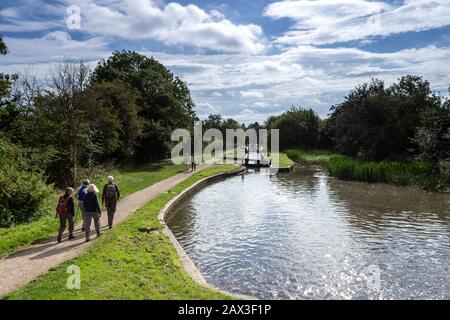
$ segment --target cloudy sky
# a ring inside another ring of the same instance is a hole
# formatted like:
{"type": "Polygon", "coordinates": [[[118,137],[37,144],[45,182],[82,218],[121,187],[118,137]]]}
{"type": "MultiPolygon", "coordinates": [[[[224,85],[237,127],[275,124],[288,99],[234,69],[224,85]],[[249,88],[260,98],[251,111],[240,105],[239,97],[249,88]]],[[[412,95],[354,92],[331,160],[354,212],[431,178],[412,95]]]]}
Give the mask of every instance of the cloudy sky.
{"type": "Polygon", "coordinates": [[[0,33],[4,35],[11,54],[0,58],[0,71],[10,73],[28,70],[43,79],[50,64],[66,58],[88,60],[93,66],[100,59],[107,57],[113,50],[132,49],[155,57],[188,83],[197,106],[197,112],[202,118],[214,112],[246,122],[262,121],[269,115],[281,113],[293,105],[313,108],[320,116],[325,117],[330,106],[341,101],[351,88],[374,77],[383,79],[389,83],[406,74],[422,75],[431,82],[434,89],[446,95],[450,80],[450,0],[308,0],[286,1],[252,0],[182,0],[175,2],[152,0],[2,0],[0,4],[0,33]],[[80,9],[80,29],[72,15],[78,10],[67,9],[74,5],[80,9]]]}

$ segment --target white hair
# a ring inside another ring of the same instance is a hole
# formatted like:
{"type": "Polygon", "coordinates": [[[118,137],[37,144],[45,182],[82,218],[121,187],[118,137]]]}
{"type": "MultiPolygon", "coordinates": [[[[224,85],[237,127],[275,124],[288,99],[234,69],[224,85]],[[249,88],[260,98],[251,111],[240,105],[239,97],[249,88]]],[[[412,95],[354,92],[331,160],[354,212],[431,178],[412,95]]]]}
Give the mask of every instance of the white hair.
{"type": "Polygon", "coordinates": [[[99,191],[99,190],[94,184],[90,184],[87,188],[87,190],[86,188],[87,192],[93,192],[98,193],[99,191]]]}
{"type": "Polygon", "coordinates": [[[113,182],[114,181],[114,177],[112,176],[108,176],[107,180],[109,181],[107,182],[113,182]]]}

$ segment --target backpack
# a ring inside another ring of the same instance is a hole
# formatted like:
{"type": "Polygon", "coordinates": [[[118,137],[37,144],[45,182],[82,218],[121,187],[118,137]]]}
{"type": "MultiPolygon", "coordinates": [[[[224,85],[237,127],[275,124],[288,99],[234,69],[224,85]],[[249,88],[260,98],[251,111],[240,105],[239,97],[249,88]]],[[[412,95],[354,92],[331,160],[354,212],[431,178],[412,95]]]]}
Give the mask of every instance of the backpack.
{"type": "Polygon", "coordinates": [[[115,200],[117,197],[117,193],[115,184],[108,184],[106,188],[106,198],[109,200],[115,200]]]}
{"type": "Polygon", "coordinates": [[[61,196],[59,199],[57,209],[57,213],[60,215],[64,215],[68,213],[69,211],[69,200],[71,197],[64,198],[64,196],[61,196]]]}

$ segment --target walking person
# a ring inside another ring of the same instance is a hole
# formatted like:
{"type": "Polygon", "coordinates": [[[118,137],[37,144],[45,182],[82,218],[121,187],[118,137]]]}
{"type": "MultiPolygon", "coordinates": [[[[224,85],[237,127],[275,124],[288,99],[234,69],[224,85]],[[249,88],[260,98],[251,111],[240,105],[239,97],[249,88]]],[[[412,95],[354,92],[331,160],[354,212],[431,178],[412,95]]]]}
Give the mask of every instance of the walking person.
{"type": "Polygon", "coordinates": [[[102,194],[102,204],[104,204],[107,210],[108,220],[108,224],[110,230],[113,225],[113,221],[116,210],[117,203],[120,198],[120,190],[118,186],[114,182],[114,177],[110,175],[107,179],[107,184],[105,184],[102,194]]]}
{"type": "Polygon", "coordinates": [[[87,193],[87,190],[86,190],[90,183],[90,181],[86,179],[87,180],[84,180],[82,184],[78,189],[76,193],[76,196],[78,200],[78,206],[80,209],[82,216],[82,220],[83,224],[82,227],[82,231],[85,231],[85,226],[84,222],[85,216],[84,199],[87,193]]]}
{"type": "Polygon", "coordinates": [[[63,234],[68,223],[69,236],[68,240],[76,238],[73,236],[74,226],[74,213],[75,215],[74,207],[74,203],[72,195],[74,190],[70,187],[66,189],[64,195],[60,196],[56,210],[56,217],[54,218],[59,218],[60,224],[57,240],[58,243],[61,243],[63,234]]]}
{"type": "Polygon", "coordinates": [[[94,226],[97,234],[97,238],[101,236],[99,220],[101,216],[101,212],[100,207],[98,201],[97,194],[99,191],[97,187],[93,184],[90,184],[87,188],[87,193],[84,199],[83,203],[85,211],[85,217],[84,221],[86,238],[86,242],[90,241],[90,228],[92,220],[94,220],[94,226]]]}
{"type": "Polygon", "coordinates": [[[188,154],[185,154],[183,158],[183,161],[184,171],[187,172],[189,171],[189,158],[190,158],[188,154]]]}
{"type": "Polygon", "coordinates": [[[192,156],[192,171],[196,170],[196,164],[195,153],[193,153],[192,156]]]}

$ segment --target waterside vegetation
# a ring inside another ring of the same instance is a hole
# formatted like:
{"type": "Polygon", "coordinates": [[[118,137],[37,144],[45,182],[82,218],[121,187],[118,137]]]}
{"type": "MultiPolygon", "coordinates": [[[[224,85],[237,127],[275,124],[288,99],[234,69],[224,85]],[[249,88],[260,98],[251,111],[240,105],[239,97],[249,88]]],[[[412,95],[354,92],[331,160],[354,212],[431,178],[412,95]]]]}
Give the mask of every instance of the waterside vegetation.
{"type": "Polygon", "coordinates": [[[388,183],[403,186],[415,186],[426,190],[433,191],[444,190],[448,185],[448,176],[442,173],[436,167],[425,161],[415,162],[383,161],[378,162],[372,161],[357,160],[347,156],[337,154],[327,150],[312,150],[288,149],[287,156],[293,160],[308,165],[320,165],[326,169],[330,175],[340,179],[346,180],[375,183],[388,183]]]}

